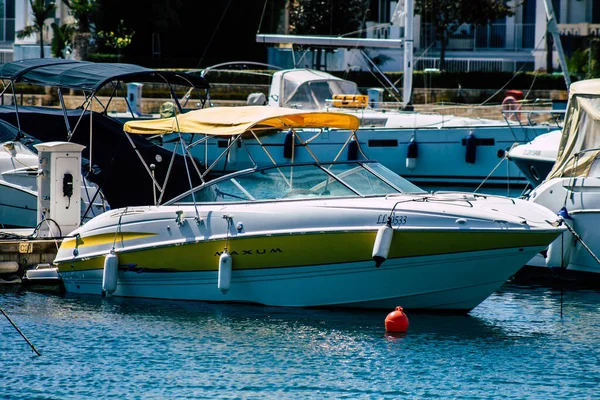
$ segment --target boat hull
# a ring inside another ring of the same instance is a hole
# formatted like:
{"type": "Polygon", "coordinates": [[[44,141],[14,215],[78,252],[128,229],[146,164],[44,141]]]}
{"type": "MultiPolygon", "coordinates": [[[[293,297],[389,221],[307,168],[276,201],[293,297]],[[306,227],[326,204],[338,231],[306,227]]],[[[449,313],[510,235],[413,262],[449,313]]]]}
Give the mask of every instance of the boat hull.
{"type": "Polygon", "coordinates": [[[29,189],[0,180],[0,226],[7,228],[28,228],[35,227],[37,219],[37,193],[29,189]]]}
{"type": "MultiPolygon", "coordinates": [[[[408,309],[427,309],[469,311],[480,303],[556,236],[556,232],[542,232],[524,237],[522,232],[473,232],[456,231],[396,231],[391,244],[389,257],[378,269],[371,257],[375,231],[301,233],[219,240],[189,240],[183,243],[160,245],[160,236],[133,234],[124,237],[124,242],[147,242],[140,246],[126,246],[127,250],[115,252],[119,258],[118,284],[114,296],[253,303],[273,306],[310,307],[320,306],[383,309],[401,305],[408,309]],[[223,295],[218,289],[218,264],[225,247],[232,256],[233,268],[230,291],[223,295]]],[[[102,295],[104,257],[116,235],[100,236],[96,239],[79,239],[90,246],[90,256],[57,262],[67,292],[102,295]]],[[[63,246],[68,250],[74,241],[63,246]]]]}
{"type": "MultiPolygon", "coordinates": [[[[400,305],[407,309],[435,309],[467,312],[479,304],[512,275],[542,247],[528,247],[465,253],[439,256],[401,258],[388,260],[379,268],[371,261],[270,269],[235,270],[235,260],[230,290],[224,295],[217,288],[217,270],[187,272],[120,269],[117,286],[114,296],[226,302],[246,302],[272,306],[307,307],[323,306],[378,309],[388,309],[400,305]]],[[[87,270],[61,273],[67,292],[101,295],[103,269],[87,270]]]]}
{"type": "MultiPolygon", "coordinates": [[[[544,206],[557,214],[564,206],[569,214],[565,221],[577,234],[581,240],[576,240],[570,232],[565,232],[551,244],[545,261],[547,267],[556,268],[564,268],[570,271],[588,273],[600,273],[600,265],[595,258],[600,256],[600,233],[598,229],[600,222],[600,181],[597,177],[580,178],[554,178],[545,182],[533,191],[530,197],[530,201],[544,206]]],[[[538,264],[533,259],[526,264],[534,266],[538,264]]]]}
{"type": "Polygon", "coordinates": [[[92,220],[63,240],[55,261],[67,292],[102,295],[104,280],[117,283],[113,296],[229,302],[244,302],[275,306],[306,307],[337,307],[387,309],[400,305],[408,309],[422,309],[468,311],[479,304],[537,253],[547,247],[563,230],[547,222],[554,216],[547,209],[522,200],[457,194],[438,196],[416,194],[397,197],[310,199],[256,202],[252,204],[217,204],[194,207],[187,205],[130,208],[110,211],[92,220]],[[381,266],[377,267],[373,257],[378,232],[385,225],[392,207],[395,215],[389,221],[393,228],[381,266]],[[114,274],[104,274],[106,255],[113,259],[113,253],[118,259],[118,271],[114,274]],[[226,269],[221,267],[224,258],[228,260],[226,269]],[[226,281],[219,282],[219,270],[226,281]],[[229,264],[233,270],[229,281],[229,264]]]}
{"type": "Polygon", "coordinates": [[[555,160],[547,160],[533,157],[529,158],[510,157],[510,159],[520,170],[527,178],[532,187],[538,187],[548,175],[554,165],[555,160]]]}

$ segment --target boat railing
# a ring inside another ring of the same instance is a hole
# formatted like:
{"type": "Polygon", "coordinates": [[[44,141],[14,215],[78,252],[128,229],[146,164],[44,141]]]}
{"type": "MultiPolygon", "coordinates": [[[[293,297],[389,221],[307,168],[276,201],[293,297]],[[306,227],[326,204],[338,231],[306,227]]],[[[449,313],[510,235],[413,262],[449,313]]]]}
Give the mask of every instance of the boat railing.
{"type": "MultiPolygon", "coordinates": [[[[558,130],[562,129],[562,127],[564,120],[565,110],[541,110],[503,110],[502,114],[515,139],[518,140],[513,128],[517,127],[520,128],[538,126],[542,124],[546,124],[550,127],[554,127],[558,130]]],[[[534,139],[529,137],[527,130],[525,130],[526,142],[534,139]]]]}
{"type": "Polygon", "coordinates": [[[526,110],[520,109],[522,110],[502,110],[502,115],[509,125],[516,123],[521,126],[530,126],[537,125],[541,123],[549,123],[554,125],[558,128],[561,127],[564,120],[565,110],[539,109],[526,110]]]}
{"type": "Polygon", "coordinates": [[[443,117],[451,112],[453,116],[463,116],[471,118],[496,119],[505,120],[509,126],[534,126],[542,124],[548,124],[553,125],[560,129],[565,115],[565,109],[553,109],[547,108],[551,102],[541,102],[537,101],[529,103],[525,102],[520,103],[516,109],[506,109],[501,105],[477,105],[453,103],[414,105],[414,111],[405,110],[400,102],[393,101],[383,102],[376,102],[371,100],[366,104],[352,101],[348,99],[347,104],[342,105],[339,99],[325,99],[327,108],[346,109],[356,112],[371,111],[406,113],[418,112],[419,114],[443,117]],[[431,109],[423,109],[427,107],[431,109]]]}
{"type": "MultiPolygon", "coordinates": [[[[396,203],[397,204],[412,202],[440,202],[461,203],[465,203],[472,208],[473,206],[472,200],[474,200],[476,196],[470,196],[473,198],[470,199],[465,196],[461,197],[449,196],[443,197],[445,195],[455,194],[459,192],[433,192],[435,193],[418,194],[414,194],[410,193],[413,197],[406,199],[401,200],[396,203]]],[[[400,194],[390,194],[386,195],[386,199],[392,199],[395,197],[404,197],[405,193],[400,194]]]]}

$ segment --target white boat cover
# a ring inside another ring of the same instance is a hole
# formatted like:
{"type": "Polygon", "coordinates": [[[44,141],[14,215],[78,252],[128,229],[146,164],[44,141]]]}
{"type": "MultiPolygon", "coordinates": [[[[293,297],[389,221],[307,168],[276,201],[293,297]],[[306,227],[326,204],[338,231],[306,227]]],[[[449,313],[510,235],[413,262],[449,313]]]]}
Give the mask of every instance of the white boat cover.
{"type": "Polygon", "coordinates": [[[596,159],[600,153],[600,78],[573,83],[570,88],[569,101],[566,116],[566,120],[558,151],[557,159],[552,170],[546,180],[556,177],[567,177],[588,176],[596,159]],[[589,150],[582,153],[583,150],[589,150]]]}

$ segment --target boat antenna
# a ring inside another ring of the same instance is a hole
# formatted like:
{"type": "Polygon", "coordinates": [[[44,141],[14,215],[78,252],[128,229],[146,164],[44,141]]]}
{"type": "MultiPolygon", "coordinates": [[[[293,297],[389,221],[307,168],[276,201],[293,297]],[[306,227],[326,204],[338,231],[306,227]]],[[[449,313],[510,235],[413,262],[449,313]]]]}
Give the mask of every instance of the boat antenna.
{"type": "Polygon", "coordinates": [[[12,320],[4,310],[0,307],[0,311],[12,325],[17,331],[21,336],[28,344],[35,353],[39,356],[41,356],[41,354],[29,340],[18,327],[12,320]]]}
{"type": "Polygon", "coordinates": [[[266,8],[268,1],[269,0],[265,0],[263,7],[262,13],[260,18],[259,25],[257,30],[257,34],[261,32],[260,31],[262,26],[263,19],[265,14],[266,8]]]}

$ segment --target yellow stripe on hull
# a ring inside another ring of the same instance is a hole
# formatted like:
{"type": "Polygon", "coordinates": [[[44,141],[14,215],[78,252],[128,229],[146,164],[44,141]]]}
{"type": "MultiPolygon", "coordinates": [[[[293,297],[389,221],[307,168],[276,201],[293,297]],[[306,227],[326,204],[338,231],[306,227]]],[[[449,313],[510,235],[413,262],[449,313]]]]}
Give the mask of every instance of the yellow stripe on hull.
{"type": "MultiPolygon", "coordinates": [[[[366,261],[370,260],[376,232],[338,232],[332,233],[297,234],[286,236],[262,236],[242,238],[231,238],[228,242],[228,251],[232,256],[234,270],[271,268],[330,264],[366,261]]],[[[389,258],[397,258],[427,256],[496,249],[537,246],[544,247],[558,235],[554,232],[547,233],[515,232],[457,232],[395,231],[390,251],[389,258]]],[[[118,245],[117,250],[120,265],[136,269],[180,271],[180,272],[217,270],[219,256],[225,250],[226,240],[215,240],[154,247],[119,252],[118,245]]],[[[79,270],[102,269],[104,260],[102,256],[83,258],[57,263],[60,272],[70,272],[79,270]]]]}
{"type": "Polygon", "coordinates": [[[110,244],[112,245],[113,243],[117,246],[121,243],[125,241],[144,238],[157,235],[155,233],[127,232],[120,232],[115,235],[115,233],[95,235],[83,238],[81,237],[76,237],[64,239],[61,245],[62,248],[73,249],[77,247],[80,248],[84,246],[96,246],[110,244]]]}

